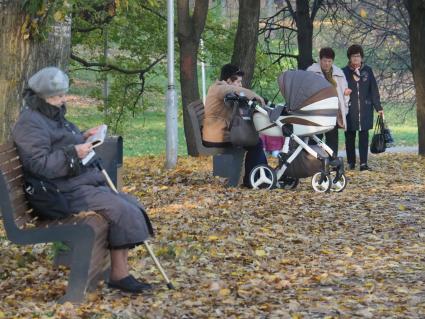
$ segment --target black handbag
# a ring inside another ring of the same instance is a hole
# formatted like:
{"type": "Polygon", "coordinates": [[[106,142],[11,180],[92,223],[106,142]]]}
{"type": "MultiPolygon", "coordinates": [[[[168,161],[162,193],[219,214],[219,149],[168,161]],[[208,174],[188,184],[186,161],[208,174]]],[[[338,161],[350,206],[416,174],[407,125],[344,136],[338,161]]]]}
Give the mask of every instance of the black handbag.
{"type": "Polygon", "coordinates": [[[254,146],[258,144],[259,140],[259,135],[255,128],[252,118],[252,112],[248,105],[243,105],[246,103],[242,103],[235,102],[233,105],[233,110],[231,120],[229,127],[230,141],[235,146],[245,147],[254,146]]]}
{"type": "Polygon", "coordinates": [[[391,133],[390,129],[387,126],[386,122],[384,120],[383,124],[384,126],[383,131],[385,142],[387,148],[390,147],[394,146],[394,140],[391,133]]]}
{"type": "Polygon", "coordinates": [[[35,214],[43,219],[59,219],[67,217],[72,214],[69,204],[63,193],[57,188],[55,184],[45,179],[44,179],[26,175],[25,180],[24,189],[25,195],[29,203],[35,214]]]}
{"type": "Polygon", "coordinates": [[[372,154],[377,154],[385,152],[386,148],[385,136],[384,129],[384,124],[383,119],[381,115],[378,115],[375,125],[374,132],[370,146],[370,150],[372,154]]]}

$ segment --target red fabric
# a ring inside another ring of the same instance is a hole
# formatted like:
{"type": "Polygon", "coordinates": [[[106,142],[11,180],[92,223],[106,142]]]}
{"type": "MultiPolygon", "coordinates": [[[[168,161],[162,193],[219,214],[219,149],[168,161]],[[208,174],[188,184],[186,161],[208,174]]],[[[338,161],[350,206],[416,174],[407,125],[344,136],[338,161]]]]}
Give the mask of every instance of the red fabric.
{"type": "Polygon", "coordinates": [[[284,137],[278,137],[272,136],[260,135],[260,137],[263,143],[263,148],[267,151],[269,152],[277,150],[281,150],[283,146],[284,141],[284,137]]]}

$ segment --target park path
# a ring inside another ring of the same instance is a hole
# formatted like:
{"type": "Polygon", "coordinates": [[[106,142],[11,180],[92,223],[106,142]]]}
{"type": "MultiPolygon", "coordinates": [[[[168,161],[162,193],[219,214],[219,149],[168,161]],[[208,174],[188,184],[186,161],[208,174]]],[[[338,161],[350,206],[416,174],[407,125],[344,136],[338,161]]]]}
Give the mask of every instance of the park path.
{"type": "MultiPolygon", "coordinates": [[[[385,152],[388,153],[418,153],[418,146],[396,146],[388,148],[387,148],[385,152]]],[[[340,150],[338,153],[339,156],[346,157],[346,151],[344,150],[340,150]]],[[[358,156],[358,149],[356,149],[356,152],[358,156]]]]}

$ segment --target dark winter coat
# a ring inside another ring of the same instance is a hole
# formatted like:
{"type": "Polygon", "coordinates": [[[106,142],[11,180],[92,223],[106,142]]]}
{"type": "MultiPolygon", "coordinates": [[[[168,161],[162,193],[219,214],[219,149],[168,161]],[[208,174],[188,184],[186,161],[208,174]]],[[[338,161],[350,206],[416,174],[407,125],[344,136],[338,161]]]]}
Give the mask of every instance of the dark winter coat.
{"type": "Polygon", "coordinates": [[[360,71],[360,80],[357,82],[354,78],[354,71],[348,65],[342,69],[348,82],[348,87],[353,91],[350,95],[349,110],[346,118],[347,122],[347,131],[358,131],[368,130],[373,127],[373,110],[380,111],[382,108],[377,83],[371,68],[363,63],[359,71],[360,71]]]}
{"type": "Polygon", "coordinates": [[[77,212],[85,210],[93,210],[101,214],[110,222],[109,241],[111,247],[131,247],[144,241],[153,233],[149,220],[143,208],[136,200],[125,194],[115,194],[106,185],[105,177],[94,165],[83,166],[76,153],[75,145],[84,143],[84,137],[80,130],[73,124],[65,119],[66,106],[58,107],[49,104],[29,90],[25,100],[25,106],[18,119],[12,131],[12,136],[17,148],[26,174],[45,178],[54,183],[66,197],[73,212],[77,212]]]}

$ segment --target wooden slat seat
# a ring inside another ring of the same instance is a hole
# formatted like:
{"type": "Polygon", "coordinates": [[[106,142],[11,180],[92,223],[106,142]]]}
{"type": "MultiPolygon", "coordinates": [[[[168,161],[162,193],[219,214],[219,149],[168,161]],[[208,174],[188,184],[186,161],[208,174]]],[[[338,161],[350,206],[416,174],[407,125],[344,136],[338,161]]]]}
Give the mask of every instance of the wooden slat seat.
{"type": "Polygon", "coordinates": [[[0,209],[6,234],[10,241],[20,245],[53,242],[64,242],[71,250],[59,253],[55,258],[55,264],[62,264],[70,267],[70,272],[66,294],[59,301],[83,302],[87,290],[94,288],[99,280],[109,273],[110,263],[107,238],[108,232],[108,222],[100,215],[93,212],[83,212],[61,220],[42,221],[33,215],[24,194],[24,181],[22,168],[16,148],[12,142],[8,142],[0,146],[0,209]]]}

